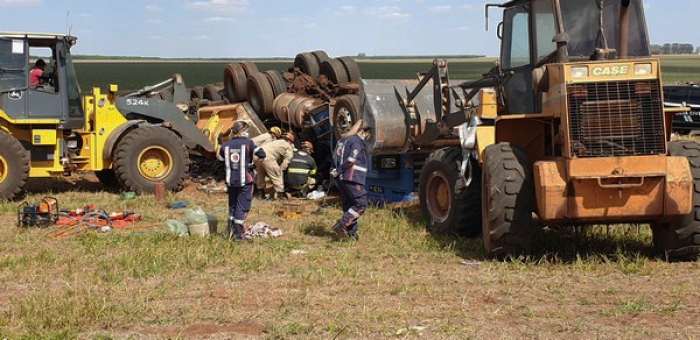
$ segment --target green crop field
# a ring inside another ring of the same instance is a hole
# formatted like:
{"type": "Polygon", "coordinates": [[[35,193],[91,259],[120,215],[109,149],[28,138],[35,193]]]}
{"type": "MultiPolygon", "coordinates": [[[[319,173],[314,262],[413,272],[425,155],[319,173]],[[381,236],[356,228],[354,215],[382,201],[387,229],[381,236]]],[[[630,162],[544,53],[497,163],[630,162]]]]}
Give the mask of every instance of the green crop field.
{"type": "MultiPolygon", "coordinates": [[[[182,74],[188,86],[203,85],[222,81],[225,62],[167,62],[109,61],[91,62],[85,61],[77,64],[77,70],[82,88],[86,90],[94,86],[104,87],[110,83],[118,83],[122,89],[136,89],[168,78],[175,73],[182,74]]],[[[370,79],[410,79],[415,78],[417,73],[427,71],[431,66],[431,59],[422,59],[400,60],[381,60],[361,61],[360,64],[364,77],[370,79]]],[[[667,83],[690,82],[700,82],[700,57],[692,56],[664,57],[664,79],[667,83]]],[[[474,58],[472,59],[460,59],[450,62],[451,79],[475,79],[487,72],[496,64],[496,58],[474,58]]],[[[287,69],[291,66],[291,62],[273,61],[257,63],[260,70],[275,69],[282,71],[287,69]]]]}

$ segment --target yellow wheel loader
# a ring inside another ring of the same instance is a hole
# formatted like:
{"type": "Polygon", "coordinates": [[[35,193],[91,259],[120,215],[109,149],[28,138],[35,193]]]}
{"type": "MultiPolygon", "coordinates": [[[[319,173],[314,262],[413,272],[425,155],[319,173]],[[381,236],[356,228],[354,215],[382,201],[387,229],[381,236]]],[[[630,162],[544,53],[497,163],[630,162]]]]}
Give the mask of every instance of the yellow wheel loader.
{"type": "Polygon", "coordinates": [[[139,192],[152,192],[157,182],[163,182],[169,190],[180,190],[188,170],[189,160],[188,149],[212,153],[215,147],[196,127],[187,115],[189,95],[180,76],[132,93],[117,95],[118,87],[112,84],[106,92],[96,87],[87,95],[81,95],[70,51],[77,41],[75,37],[58,34],[12,33],[0,33],[0,199],[12,199],[21,194],[28,178],[56,177],[75,173],[94,172],[100,180],[109,185],[120,185],[123,189],[139,192]]]}
{"type": "Polygon", "coordinates": [[[499,257],[529,253],[536,230],[545,225],[580,225],[634,223],[651,223],[656,248],[670,258],[696,257],[700,250],[700,145],[692,142],[669,142],[671,113],[664,109],[660,60],[651,56],[642,0],[517,0],[486,7],[487,19],[490,7],[503,9],[503,20],[498,27],[502,55],[497,66],[480,79],[453,86],[449,84],[448,64],[437,59],[431,71],[420,76],[417,88],[393,91],[402,110],[375,110],[377,97],[385,107],[390,103],[387,92],[374,90],[367,82],[369,108],[359,115],[373,128],[373,138],[369,143],[375,156],[423,154],[414,158],[413,164],[420,175],[419,191],[422,210],[430,231],[460,231],[466,234],[482,234],[485,248],[489,255],[499,257]]]}

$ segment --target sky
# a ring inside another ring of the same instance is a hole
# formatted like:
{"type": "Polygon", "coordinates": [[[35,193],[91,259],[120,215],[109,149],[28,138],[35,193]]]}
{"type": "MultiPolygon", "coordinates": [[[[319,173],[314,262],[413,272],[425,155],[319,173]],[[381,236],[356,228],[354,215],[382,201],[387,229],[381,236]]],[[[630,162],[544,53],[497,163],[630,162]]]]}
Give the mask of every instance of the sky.
{"type": "MultiPolygon", "coordinates": [[[[177,0],[0,0],[0,31],[67,32],[69,28],[79,39],[74,54],[175,57],[289,57],[303,51],[322,49],[333,55],[401,55],[474,54],[496,56],[500,45],[495,30],[498,18],[494,9],[490,31],[485,31],[484,0],[177,0]]],[[[696,22],[700,7],[699,0],[645,0],[652,43],[677,42],[700,44],[700,32],[696,22]]]]}

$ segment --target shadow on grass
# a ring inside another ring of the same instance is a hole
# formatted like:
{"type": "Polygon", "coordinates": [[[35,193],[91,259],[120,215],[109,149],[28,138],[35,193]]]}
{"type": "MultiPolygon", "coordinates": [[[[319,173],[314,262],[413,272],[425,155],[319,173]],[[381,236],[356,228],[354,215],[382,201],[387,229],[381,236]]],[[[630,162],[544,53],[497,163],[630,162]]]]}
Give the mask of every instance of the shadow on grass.
{"type": "Polygon", "coordinates": [[[591,226],[579,228],[575,227],[545,228],[537,233],[533,245],[533,251],[530,257],[534,259],[553,259],[559,262],[570,263],[580,260],[598,259],[602,258],[609,261],[617,261],[640,257],[657,258],[651,243],[651,233],[648,226],[631,224],[629,225],[620,225],[607,227],[603,226],[591,226]]]}
{"type": "Polygon", "coordinates": [[[330,230],[328,226],[324,226],[319,224],[309,224],[303,226],[301,230],[304,235],[318,237],[323,238],[336,239],[336,234],[330,230]]]}
{"type": "MultiPolygon", "coordinates": [[[[529,262],[540,262],[544,260],[551,262],[568,264],[581,260],[621,261],[639,257],[650,258],[660,258],[653,249],[651,243],[651,232],[647,225],[628,224],[607,227],[603,226],[593,226],[578,228],[572,227],[544,228],[535,235],[533,245],[530,253],[515,260],[529,262]]],[[[444,249],[454,252],[458,256],[466,260],[473,260],[484,261],[489,259],[485,252],[481,235],[472,237],[458,234],[450,234],[430,233],[431,237],[444,249]]],[[[403,215],[410,223],[412,229],[425,229],[426,224],[418,205],[393,208],[395,213],[403,215]]]]}
{"type": "Polygon", "coordinates": [[[57,179],[32,179],[28,181],[24,191],[29,195],[37,195],[56,194],[68,192],[85,192],[92,193],[103,192],[116,193],[120,191],[115,188],[111,188],[102,184],[99,181],[86,178],[70,179],[57,179]]]}

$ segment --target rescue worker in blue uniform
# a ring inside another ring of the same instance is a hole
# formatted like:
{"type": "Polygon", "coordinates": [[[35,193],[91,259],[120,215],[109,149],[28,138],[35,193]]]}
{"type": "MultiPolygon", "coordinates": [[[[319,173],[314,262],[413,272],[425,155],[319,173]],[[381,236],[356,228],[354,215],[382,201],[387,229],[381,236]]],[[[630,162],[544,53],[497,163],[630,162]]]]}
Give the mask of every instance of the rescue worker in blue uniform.
{"type": "Polygon", "coordinates": [[[254,142],[249,138],[248,131],[249,127],[247,123],[239,121],[234,124],[231,131],[232,139],[226,143],[222,145],[218,153],[219,160],[225,161],[226,178],[229,200],[229,233],[230,237],[236,240],[243,240],[245,229],[244,224],[251,207],[253,197],[254,181],[254,174],[253,157],[256,156],[261,159],[267,157],[263,149],[256,146],[254,142]]]}
{"type": "Polygon", "coordinates": [[[368,195],[365,187],[369,161],[368,148],[365,141],[370,137],[370,128],[362,128],[362,121],[358,121],[338,142],[334,154],[334,168],[330,173],[335,179],[341,198],[343,215],[333,228],[338,237],[343,238],[349,237],[358,240],[358,221],[368,207],[368,195]]]}

